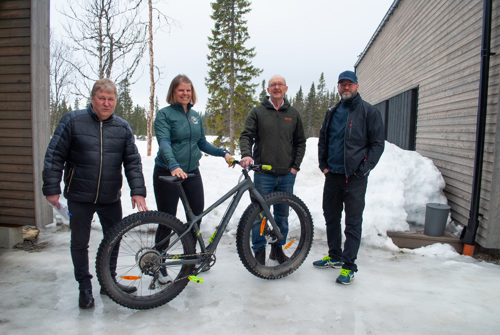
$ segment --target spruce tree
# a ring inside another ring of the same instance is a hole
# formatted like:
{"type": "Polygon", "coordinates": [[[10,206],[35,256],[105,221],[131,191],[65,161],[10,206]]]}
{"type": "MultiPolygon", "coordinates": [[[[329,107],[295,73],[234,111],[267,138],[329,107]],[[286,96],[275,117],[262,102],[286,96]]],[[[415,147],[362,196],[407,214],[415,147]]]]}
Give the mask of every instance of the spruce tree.
{"type": "Polygon", "coordinates": [[[306,119],[305,118],[305,106],[304,97],[303,93],[302,86],[300,86],[299,90],[296,94],[291,103],[293,107],[297,109],[301,116],[302,120],[306,119]]]}
{"type": "Polygon", "coordinates": [[[246,25],[247,21],[242,17],[250,11],[250,2],[246,0],[217,0],[211,4],[213,11],[211,17],[215,22],[212,36],[208,38],[210,54],[207,55],[209,70],[208,76],[205,81],[209,94],[206,110],[209,125],[215,128],[217,138],[214,145],[228,147],[233,154],[245,119],[249,111],[257,102],[254,97],[256,85],[251,83],[252,79],[257,76],[263,71],[251,65],[251,59],[255,57],[255,48],[247,48],[243,45],[249,38],[248,29],[246,25]]]}
{"type": "Polygon", "coordinates": [[[313,116],[313,124],[314,134],[310,136],[319,137],[319,131],[321,127],[326,111],[328,107],[329,103],[327,96],[328,96],[326,87],[326,83],[324,77],[324,73],[321,73],[317,88],[315,102],[315,106],[313,116]]]}
{"type": "Polygon", "coordinates": [[[136,105],[133,109],[128,117],[128,122],[132,130],[133,134],[141,138],[147,134],[147,119],[146,115],[147,113],[145,108],[138,105],[136,105]]]}
{"type": "Polygon", "coordinates": [[[305,117],[303,121],[304,125],[304,131],[307,138],[315,136],[314,121],[314,114],[316,107],[316,93],[314,81],[311,86],[310,91],[306,99],[305,112],[305,117]]]}
{"type": "Polygon", "coordinates": [[[130,82],[126,79],[121,81],[119,85],[117,103],[115,107],[115,115],[116,115],[128,121],[130,120],[133,110],[133,102],[130,95],[130,82]]]}
{"type": "Polygon", "coordinates": [[[262,82],[261,86],[262,90],[259,95],[259,102],[265,101],[264,100],[264,99],[267,95],[268,93],[266,89],[266,83],[265,78],[262,82]]]}

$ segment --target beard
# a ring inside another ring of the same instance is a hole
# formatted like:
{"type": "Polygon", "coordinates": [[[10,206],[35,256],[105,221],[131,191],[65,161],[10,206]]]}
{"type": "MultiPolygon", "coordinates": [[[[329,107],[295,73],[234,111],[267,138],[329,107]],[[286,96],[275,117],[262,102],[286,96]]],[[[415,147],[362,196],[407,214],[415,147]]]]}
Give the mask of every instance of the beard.
{"type": "Polygon", "coordinates": [[[345,91],[341,93],[342,100],[347,100],[351,99],[357,95],[357,91],[351,91],[353,92],[347,91],[345,91]]]}

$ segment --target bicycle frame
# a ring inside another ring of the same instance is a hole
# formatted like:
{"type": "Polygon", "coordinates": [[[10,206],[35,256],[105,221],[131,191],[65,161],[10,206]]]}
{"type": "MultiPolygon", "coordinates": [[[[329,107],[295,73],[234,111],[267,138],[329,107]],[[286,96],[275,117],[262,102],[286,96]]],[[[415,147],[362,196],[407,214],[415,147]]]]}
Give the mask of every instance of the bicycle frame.
{"type": "MultiPolygon", "coordinates": [[[[188,229],[175,240],[171,242],[170,246],[166,248],[162,254],[166,253],[173,245],[185,235],[194,231],[197,237],[202,253],[213,253],[216,249],[221,238],[244,193],[248,190],[252,198],[260,205],[272,227],[277,240],[283,239],[283,235],[278,227],[270,210],[262,196],[255,187],[246,169],[243,169],[242,172],[244,179],[198,216],[194,215],[186,195],[180,181],[174,182],[179,190],[181,200],[185,209],[189,225],[188,229]],[[221,220],[215,235],[212,235],[212,242],[206,247],[197,224],[201,219],[228,199],[234,195],[234,197],[227,209],[221,220]]],[[[172,260],[168,262],[159,264],[167,266],[185,264],[196,264],[200,262],[200,257],[193,259],[184,259],[172,260]]]]}

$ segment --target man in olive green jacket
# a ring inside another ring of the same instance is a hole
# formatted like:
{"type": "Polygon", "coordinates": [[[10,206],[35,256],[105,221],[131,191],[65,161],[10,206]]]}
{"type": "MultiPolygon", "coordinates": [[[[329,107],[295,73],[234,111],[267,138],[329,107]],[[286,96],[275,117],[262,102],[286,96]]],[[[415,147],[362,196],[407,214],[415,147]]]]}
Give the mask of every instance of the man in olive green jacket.
{"type": "MultiPolygon", "coordinates": [[[[266,97],[262,103],[252,109],[247,117],[240,137],[241,165],[246,168],[250,163],[271,165],[273,170],[254,175],[254,185],[261,194],[265,194],[276,191],[282,191],[293,193],[293,188],[297,172],[300,170],[300,165],[304,156],[306,141],[301,118],[299,113],[284,97],[288,88],[285,80],[282,76],[276,75],[269,80],[268,92],[270,96],[266,97]]],[[[274,218],[285,238],[272,244],[269,259],[277,261],[281,264],[288,259],[282,248],[285,243],[288,230],[288,207],[284,205],[274,205],[274,218]]],[[[259,234],[260,222],[255,222],[252,231],[252,247],[257,261],[261,264],[266,264],[266,239],[259,234]]]]}

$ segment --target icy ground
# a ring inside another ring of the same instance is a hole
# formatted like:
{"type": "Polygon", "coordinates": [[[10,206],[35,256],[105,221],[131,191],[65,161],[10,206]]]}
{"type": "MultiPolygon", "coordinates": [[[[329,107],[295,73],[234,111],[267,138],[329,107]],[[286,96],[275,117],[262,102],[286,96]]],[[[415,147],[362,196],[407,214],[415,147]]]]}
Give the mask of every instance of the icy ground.
{"type": "MultiPolygon", "coordinates": [[[[500,327],[500,266],[457,254],[450,246],[438,244],[414,250],[399,250],[386,235],[387,230],[407,230],[409,220],[423,225],[426,202],[447,203],[442,191],[445,183],[431,161],[414,152],[404,151],[388,143],[380,163],[370,175],[363,229],[363,239],[357,262],[359,270],[353,283],[347,287],[334,282],[339,270],[314,268],[311,263],[327,253],[321,206],[323,179],[316,162],[317,139],[309,139],[305,159],[297,179],[295,192],[309,207],[315,223],[315,237],[312,249],[304,264],[294,273],[280,280],[268,281],[253,276],[243,267],[237,255],[234,235],[239,217],[248,203],[241,203],[217,251],[217,262],[213,269],[201,275],[205,284],[190,283],[182,293],[167,305],[148,311],[129,310],[100,295],[97,277],[93,279],[96,307],[91,310],[80,310],[77,303],[78,293],[69,252],[69,231],[66,223],[52,224],[42,230],[37,244],[46,246],[38,252],[0,249],[0,334],[184,334],[193,332],[211,334],[457,334],[497,334],[500,327]]],[[[203,157],[201,167],[205,188],[206,205],[211,204],[236,182],[240,174],[238,170],[227,170],[221,158],[203,157]]],[[[148,192],[148,207],[156,210],[152,188],[153,156],[145,157],[145,142],[137,141],[142,157],[148,192]]],[[[94,256],[101,239],[100,227],[97,220],[93,225],[90,248],[92,274],[95,266],[94,256]]],[[[202,233],[208,238],[217,224],[217,216],[223,215],[223,207],[212,219],[203,220],[202,233]]],[[[128,188],[125,184],[122,198],[125,215],[132,213],[128,188]]],[[[452,233],[458,231],[450,221],[447,230],[452,233]]],[[[178,216],[184,220],[181,207],[178,216]]]]}

